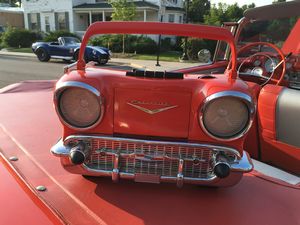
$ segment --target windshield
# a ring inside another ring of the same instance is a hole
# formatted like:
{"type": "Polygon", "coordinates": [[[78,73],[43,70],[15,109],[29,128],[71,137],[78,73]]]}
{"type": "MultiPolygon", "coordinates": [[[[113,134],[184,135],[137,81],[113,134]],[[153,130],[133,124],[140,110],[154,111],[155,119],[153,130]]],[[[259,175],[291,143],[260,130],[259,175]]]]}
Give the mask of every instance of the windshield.
{"type": "Polygon", "coordinates": [[[65,37],[64,40],[66,45],[70,45],[79,44],[81,43],[79,39],[72,37],[65,37]]]}
{"type": "Polygon", "coordinates": [[[286,40],[291,31],[298,19],[298,17],[293,17],[289,18],[285,18],[272,20],[252,21],[246,24],[243,28],[238,39],[238,47],[240,47],[251,42],[268,42],[274,44],[278,47],[281,48],[286,40]]]}
{"type": "MultiPolygon", "coordinates": [[[[247,44],[255,42],[268,42],[274,44],[278,47],[282,49],[285,43],[296,23],[299,19],[299,15],[294,17],[269,20],[254,20],[250,21],[243,25],[240,32],[239,36],[237,40],[237,50],[247,44]]],[[[216,52],[215,59],[217,61],[223,60],[227,60],[229,56],[229,49],[226,42],[220,42],[218,48],[216,52]]],[[[229,26],[228,29],[231,27],[233,35],[235,31],[234,26],[229,26]]],[[[265,51],[263,50],[270,51],[274,51],[271,49],[260,49],[260,51],[265,51]]]]}

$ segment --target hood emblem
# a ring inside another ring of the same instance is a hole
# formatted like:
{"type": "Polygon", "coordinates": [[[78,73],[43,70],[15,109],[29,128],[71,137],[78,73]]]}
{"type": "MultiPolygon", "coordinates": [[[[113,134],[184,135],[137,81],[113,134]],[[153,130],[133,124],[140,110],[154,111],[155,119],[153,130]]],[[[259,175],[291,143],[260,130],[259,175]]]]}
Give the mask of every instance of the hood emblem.
{"type": "Polygon", "coordinates": [[[161,103],[149,102],[131,101],[132,102],[127,102],[127,104],[133,107],[151,115],[155,114],[172,109],[178,107],[178,105],[175,105],[171,106],[167,103],[161,103]],[[150,109],[143,107],[137,104],[147,105],[151,105],[164,106],[166,107],[154,109],[150,109]]]}

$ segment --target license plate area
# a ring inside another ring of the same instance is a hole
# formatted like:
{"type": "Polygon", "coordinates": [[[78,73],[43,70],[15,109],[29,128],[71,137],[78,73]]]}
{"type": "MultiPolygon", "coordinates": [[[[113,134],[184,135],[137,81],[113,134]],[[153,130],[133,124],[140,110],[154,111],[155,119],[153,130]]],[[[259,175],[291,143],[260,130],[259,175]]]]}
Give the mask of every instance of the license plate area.
{"type": "Polygon", "coordinates": [[[144,174],[137,173],[136,172],[135,177],[134,181],[136,182],[145,183],[152,183],[159,184],[160,182],[160,176],[158,175],[148,174],[144,174]]]}

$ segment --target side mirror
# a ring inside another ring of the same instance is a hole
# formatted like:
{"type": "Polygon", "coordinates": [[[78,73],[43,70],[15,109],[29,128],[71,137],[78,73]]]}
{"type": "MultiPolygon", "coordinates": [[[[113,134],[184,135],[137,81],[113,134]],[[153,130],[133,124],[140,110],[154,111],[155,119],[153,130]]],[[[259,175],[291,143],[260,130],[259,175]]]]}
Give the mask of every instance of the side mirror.
{"type": "Polygon", "coordinates": [[[207,63],[211,62],[211,52],[207,49],[201,49],[198,53],[198,57],[199,61],[203,63],[207,63]]]}

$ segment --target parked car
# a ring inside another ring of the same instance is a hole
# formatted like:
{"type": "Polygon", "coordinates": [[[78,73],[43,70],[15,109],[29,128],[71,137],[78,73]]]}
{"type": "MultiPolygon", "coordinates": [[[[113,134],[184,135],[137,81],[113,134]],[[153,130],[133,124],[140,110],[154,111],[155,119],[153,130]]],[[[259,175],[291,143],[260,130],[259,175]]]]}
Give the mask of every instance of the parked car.
{"type": "Polygon", "coordinates": [[[58,116],[64,127],[62,138],[51,150],[54,155],[60,157],[63,167],[72,173],[95,176],[109,176],[115,182],[121,178],[144,182],[175,182],[180,187],[185,183],[219,186],[229,186],[237,183],[243,174],[252,170],[253,165],[248,153],[254,158],[271,164],[296,174],[300,175],[300,144],[299,140],[300,90],[299,41],[298,36],[300,28],[299,11],[291,9],[299,6],[299,2],[290,2],[247,10],[244,17],[239,23],[225,23],[225,28],[196,25],[149,23],[146,30],[144,23],[137,22],[129,23],[116,22],[104,23],[95,23],[89,27],[83,40],[77,65],[66,69],[66,74],[57,82],[54,94],[54,103],[58,116]],[[96,34],[104,33],[112,30],[116,32],[144,33],[185,36],[219,40],[214,59],[212,63],[196,67],[167,72],[153,71],[109,71],[98,69],[89,69],[83,59],[83,53],[90,37],[96,34]],[[86,76],[80,76],[83,70],[86,76]]]}
{"type": "MultiPolygon", "coordinates": [[[[48,62],[51,58],[58,59],[62,59],[67,61],[76,60],[78,59],[78,55],[80,47],[80,40],[74,37],[59,37],[57,42],[37,42],[32,44],[32,51],[36,54],[38,59],[43,62],[48,62]]],[[[111,53],[109,49],[103,47],[93,46],[87,46],[85,53],[85,62],[93,61],[98,63],[102,65],[106,64],[109,60],[111,56],[111,53]]]]}

